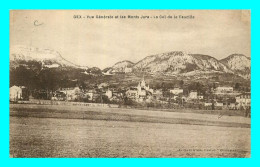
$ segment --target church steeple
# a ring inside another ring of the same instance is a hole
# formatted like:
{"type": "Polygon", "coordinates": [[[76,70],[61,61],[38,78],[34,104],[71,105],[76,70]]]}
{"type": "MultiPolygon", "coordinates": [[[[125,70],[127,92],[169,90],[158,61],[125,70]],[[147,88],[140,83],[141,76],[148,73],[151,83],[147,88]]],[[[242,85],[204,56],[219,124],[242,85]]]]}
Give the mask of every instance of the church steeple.
{"type": "Polygon", "coordinates": [[[146,84],[144,78],[144,74],[141,82],[141,87],[144,88],[146,87],[146,84]]]}
{"type": "Polygon", "coordinates": [[[140,93],[141,89],[141,82],[139,82],[137,88],[137,89],[140,93]]]}

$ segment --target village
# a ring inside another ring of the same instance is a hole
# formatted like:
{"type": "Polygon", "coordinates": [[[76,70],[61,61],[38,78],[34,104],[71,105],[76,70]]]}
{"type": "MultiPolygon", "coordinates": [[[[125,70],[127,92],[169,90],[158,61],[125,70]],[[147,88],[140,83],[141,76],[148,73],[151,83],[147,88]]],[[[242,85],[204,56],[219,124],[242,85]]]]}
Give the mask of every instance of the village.
{"type": "Polygon", "coordinates": [[[177,87],[170,89],[154,89],[149,86],[143,77],[135,86],[128,87],[122,90],[123,89],[110,88],[108,83],[102,83],[91,89],[82,89],[78,86],[70,88],[61,88],[53,92],[53,91],[44,90],[30,91],[25,86],[15,86],[10,87],[10,102],[27,103],[39,103],[39,100],[44,100],[48,103],[57,101],[89,103],[94,105],[103,104],[112,104],[120,106],[118,107],[125,106],[135,107],[174,108],[186,108],[195,109],[218,110],[226,109],[231,110],[250,110],[251,106],[251,97],[250,92],[235,91],[233,87],[227,86],[219,86],[211,90],[210,94],[203,94],[195,90],[192,90],[186,94],[184,94],[184,89],[177,87]]]}
{"type": "Polygon", "coordinates": [[[9,10],[9,50],[7,60],[9,57],[9,75],[9,98],[7,123],[8,139],[8,150],[9,158],[191,158],[252,158],[252,147],[251,118],[256,115],[251,116],[251,94],[253,90],[251,86],[251,63],[252,59],[251,44],[251,15],[250,10],[114,10],[16,10],[9,10]]]}

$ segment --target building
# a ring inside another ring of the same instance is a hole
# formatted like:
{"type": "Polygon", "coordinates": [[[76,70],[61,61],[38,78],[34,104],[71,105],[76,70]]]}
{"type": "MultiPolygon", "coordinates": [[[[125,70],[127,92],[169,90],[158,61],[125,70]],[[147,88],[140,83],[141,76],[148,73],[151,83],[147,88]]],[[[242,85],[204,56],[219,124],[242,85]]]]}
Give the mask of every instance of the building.
{"type": "Polygon", "coordinates": [[[126,91],[126,96],[131,99],[138,99],[139,97],[137,88],[133,87],[130,88],[130,89],[126,91]]]}
{"type": "Polygon", "coordinates": [[[105,94],[109,99],[112,98],[113,94],[111,90],[108,89],[105,93],[105,94]]]}
{"type": "Polygon", "coordinates": [[[237,103],[239,107],[250,107],[251,105],[251,94],[249,93],[243,93],[237,96],[236,97],[236,103],[237,103]]]}
{"type": "Polygon", "coordinates": [[[223,109],[224,105],[222,102],[216,102],[215,101],[214,106],[216,110],[220,110],[223,109]]]}
{"type": "Polygon", "coordinates": [[[203,98],[204,100],[204,96],[202,95],[198,95],[198,99],[202,100],[203,98]]]}
{"type": "Polygon", "coordinates": [[[112,97],[116,97],[119,98],[123,97],[123,93],[116,90],[112,90],[112,97]]]}
{"type": "Polygon", "coordinates": [[[140,81],[137,87],[139,90],[143,89],[146,91],[153,93],[153,89],[150,88],[148,84],[147,85],[144,79],[144,76],[141,82],[140,81]],[[141,88],[142,89],[140,89],[140,88],[141,88]]]}
{"type": "Polygon", "coordinates": [[[189,94],[189,99],[197,99],[198,98],[198,94],[197,91],[191,91],[189,94]]]}
{"type": "Polygon", "coordinates": [[[53,97],[51,97],[51,100],[57,100],[62,101],[66,100],[66,94],[64,92],[56,91],[55,91],[53,95],[53,97]]]}
{"type": "Polygon", "coordinates": [[[173,89],[171,89],[170,92],[171,93],[175,95],[183,94],[183,89],[175,88],[173,89]]]}
{"type": "Polygon", "coordinates": [[[216,102],[215,105],[215,107],[223,107],[224,106],[223,103],[220,102],[216,102]]]}
{"type": "Polygon", "coordinates": [[[100,89],[105,88],[109,86],[108,83],[102,83],[98,85],[98,89],[100,89]]]}
{"type": "Polygon", "coordinates": [[[237,105],[235,103],[231,103],[228,105],[228,109],[233,110],[237,109],[237,105]]]}
{"type": "Polygon", "coordinates": [[[15,101],[23,99],[22,98],[22,88],[14,85],[15,86],[12,86],[9,90],[9,100],[11,101],[15,101]]]}
{"type": "Polygon", "coordinates": [[[138,84],[137,91],[139,98],[141,97],[145,97],[146,95],[146,89],[142,87],[139,85],[138,84]]]}
{"type": "Polygon", "coordinates": [[[204,105],[206,107],[212,106],[212,103],[205,102],[204,105]]]}
{"type": "Polygon", "coordinates": [[[87,96],[89,101],[90,99],[92,102],[95,91],[91,90],[89,92],[88,90],[85,94],[86,98],[87,96]]]}
{"type": "Polygon", "coordinates": [[[132,87],[128,90],[127,90],[126,94],[128,98],[134,99],[138,101],[144,101],[142,100],[149,98],[147,97],[153,94],[153,89],[150,89],[149,85],[147,85],[144,79],[144,77],[141,82],[138,83],[137,87],[132,87]]]}
{"type": "Polygon", "coordinates": [[[66,95],[66,99],[69,100],[73,100],[71,101],[78,99],[80,95],[81,91],[79,87],[76,87],[72,88],[64,88],[58,91],[62,92],[66,95]]]}
{"type": "Polygon", "coordinates": [[[233,91],[233,87],[218,87],[215,89],[216,93],[232,93],[233,91]]]}

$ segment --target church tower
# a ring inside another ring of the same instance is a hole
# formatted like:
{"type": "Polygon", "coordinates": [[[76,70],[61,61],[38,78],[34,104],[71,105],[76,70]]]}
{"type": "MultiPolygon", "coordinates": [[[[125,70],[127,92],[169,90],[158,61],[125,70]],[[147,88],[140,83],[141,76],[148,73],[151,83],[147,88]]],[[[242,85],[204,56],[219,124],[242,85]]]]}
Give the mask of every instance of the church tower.
{"type": "Polygon", "coordinates": [[[141,92],[141,84],[140,81],[137,87],[138,92],[141,92]]]}
{"type": "Polygon", "coordinates": [[[146,84],[144,79],[144,75],[143,74],[143,78],[141,82],[141,87],[144,88],[146,87],[146,84]]]}

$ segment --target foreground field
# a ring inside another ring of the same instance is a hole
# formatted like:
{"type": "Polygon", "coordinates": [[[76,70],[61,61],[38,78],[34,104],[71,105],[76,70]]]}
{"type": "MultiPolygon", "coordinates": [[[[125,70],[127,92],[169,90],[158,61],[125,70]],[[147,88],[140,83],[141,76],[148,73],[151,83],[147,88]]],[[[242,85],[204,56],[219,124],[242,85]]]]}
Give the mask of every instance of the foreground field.
{"type": "Polygon", "coordinates": [[[184,113],[124,109],[96,108],[68,106],[10,105],[10,156],[13,157],[250,157],[250,118],[234,117],[225,116],[219,117],[215,115],[184,113]]]}

